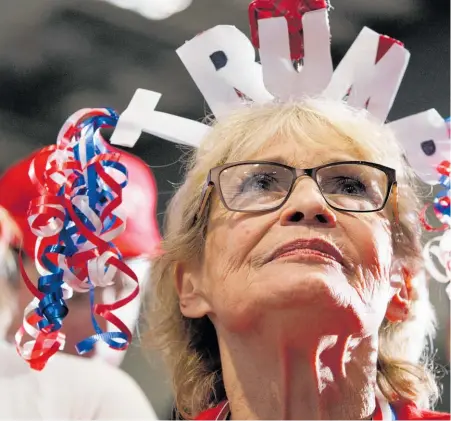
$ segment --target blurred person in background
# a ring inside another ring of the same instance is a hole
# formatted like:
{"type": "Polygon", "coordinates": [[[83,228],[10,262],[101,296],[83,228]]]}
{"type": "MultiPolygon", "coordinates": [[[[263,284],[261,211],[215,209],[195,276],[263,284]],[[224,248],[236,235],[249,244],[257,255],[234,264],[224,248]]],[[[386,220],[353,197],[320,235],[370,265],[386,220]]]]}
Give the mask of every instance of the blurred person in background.
{"type": "MultiPolygon", "coordinates": [[[[19,356],[13,344],[15,333],[22,324],[23,312],[33,297],[21,277],[18,264],[19,248],[23,249],[24,268],[31,281],[36,282],[39,276],[33,260],[36,238],[28,227],[27,214],[30,201],[39,196],[39,192],[28,177],[28,170],[33,159],[40,159],[39,154],[32,155],[12,166],[0,177],[0,200],[2,223],[0,231],[2,235],[1,276],[2,293],[0,326],[2,330],[0,382],[0,418],[9,419],[156,419],[155,413],[144,394],[131,377],[118,368],[126,352],[110,349],[107,344],[97,343],[94,352],[81,356],[76,353],[75,344],[93,334],[89,293],[75,293],[70,300],[69,313],[64,322],[64,331],[67,336],[64,352],[59,352],[52,357],[41,372],[33,371],[19,356]]],[[[142,291],[139,296],[115,313],[133,332],[139,316],[140,302],[150,270],[149,256],[157,251],[160,237],[155,217],[156,201],[156,186],[152,173],[143,161],[129,154],[123,153],[120,160],[129,169],[129,185],[124,190],[123,205],[128,219],[126,229],[119,237],[117,244],[127,263],[138,277],[142,291]]],[[[113,287],[95,288],[96,300],[115,301],[128,294],[127,286],[117,279],[113,287]]],[[[101,330],[109,329],[108,323],[99,319],[101,330]]]]}

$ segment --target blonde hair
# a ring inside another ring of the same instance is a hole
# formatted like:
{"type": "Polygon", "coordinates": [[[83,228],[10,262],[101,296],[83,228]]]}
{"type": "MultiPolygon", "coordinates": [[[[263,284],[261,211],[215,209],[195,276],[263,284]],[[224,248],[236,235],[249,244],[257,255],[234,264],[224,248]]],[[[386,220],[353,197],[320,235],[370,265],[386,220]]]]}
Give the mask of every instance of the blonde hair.
{"type": "MultiPolygon", "coordinates": [[[[417,213],[419,204],[414,188],[414,175],[404,160],[402,150],[388,129],[372,119],[368,112],[355,110],[342,103],[310,98],[296,103],[253,105],[236,112],[223,121],[213,123],[213,129],[189,160],[186,178],[171,201],[166,211],[165,232],[162,248],[164,253],[153,261],[148,321],[149,329],[147,337],[151,344],[161,350],[171,373],[177,409],[186,418],[194,417],[200,412],[215,405],[225,396],[218,345],[214,327],[207,317],[200,319],[187,319],[181,314],[174,281],[175,263],[189,260],[202,254],[208,220],[208,207],[194,227],[193,220],[200,203],[202,189],[210,168],[229,162],[239,161],[256,154],[272,140],[302,138],[302,144],[321,142],[331,147],[330,138],[343,140],[358,158],[386,165],[397,170],[399,223],[392,230],[395,259],[421,275],[421,260],[420,235],[417,213]]],[[[377,382],[379,389],[389,401],[408,400],[427,406],[437,398],[437,387],[430,367],[423,357],[428,341],[435,332],[435,321],[425,282],[420,275],[412,285],[412,301],[408,320],[401,323],[391,323],[385,320],[380,328],[377,382]]]]}

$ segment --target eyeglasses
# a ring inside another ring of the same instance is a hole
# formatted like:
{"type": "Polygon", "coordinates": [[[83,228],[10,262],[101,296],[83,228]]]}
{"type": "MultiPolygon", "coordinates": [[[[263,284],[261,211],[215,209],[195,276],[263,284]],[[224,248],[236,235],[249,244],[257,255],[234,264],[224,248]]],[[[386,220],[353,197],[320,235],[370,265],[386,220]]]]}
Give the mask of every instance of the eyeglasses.
{"type": "Polygon", "coordinates": [[[219,196],[225,208],[231,211],[252,213],[273,211],[278,209],[284,205],[290,196],[298,179],[304,176],[311,177],[315,182],[324,199],[331,208],[341,211],[354,212],[374,212],[382,210],[385,206],[392,190],[396,188],[396,170],[374,163],[362,161],[347,161],[331,163],[308,169],[298,169],[275,162],[257,161],[244,161],[246,162],[231,163],[211,169],[202,193],[200,206],[195,218],[195,221],[202,216],[213,188],[218,187],[219,196]]]}

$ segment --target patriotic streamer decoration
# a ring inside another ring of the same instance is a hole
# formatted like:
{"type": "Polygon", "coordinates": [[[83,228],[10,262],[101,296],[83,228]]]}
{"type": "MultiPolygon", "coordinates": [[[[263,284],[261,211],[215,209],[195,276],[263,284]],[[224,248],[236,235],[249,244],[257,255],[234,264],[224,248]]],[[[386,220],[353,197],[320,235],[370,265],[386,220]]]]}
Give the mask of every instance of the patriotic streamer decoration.
{"type": "Polygon", "coordinates": [[[448,228],[443,234],[432,239],[427,242],[424,248],[423,254],[427,271],[437,281],[444,284],[449,283],[446,289],[446,292],[451,300],[451,276],[451,230],[448,228]]]}
{"type": "MultiPolygon", "coordinates": [[[[427,242],[424,248],[424,257],[427,270],[434,279],[441,283],[445,284],[451,281],[451,202],[450,198],[451,186],[450,179],[451,169],[451,165],[450,161],[443,161],[437,168],[439,189],[432,202],[426,205],[423,209],[420,215],[420,219],[425,230],[432,232],[443,232],[443,234],[435,237],[427,242]],[[431,208],[440,225],[436,227],[437,224],[432,224],[427,216],[427,211],[431,208]]],[[[446,289],[448,295],[451,300],[451,282],[446,289]]],[[[450,133],[450,118],[446,120],[450,133]]]]}
{"type": "Polygon", "coordinates": [[[420,217],[424,229],[431,232],[440,232],[446,230],[451,226],[450,211],[450,170],[451,166],[449,161],[442,161],[437,168],[437,171],[439,176],[438,183],[439,190],[435,195],[433,201],[425,206],[422,211],[420,217]],[[437,227],[430,223],[427,216],[427,211],[432,208],[435,216],[441,225],[437,227]]]}
{"type": "Polygon", "coordinates": [[[78,353],[83,354],[92,350],[96,342],[103,341],[111,348],[118,350],[126,350],[131,340],[131,331],[111,312],[126,305],[138,295],[139,289],[137,276],[124,262],[120,252],[114,245],[114,241],[125,228],[125,219],[118,208],[122,200],[122,190],[127,184],[127,169],[119,161],[120,153],[112,151],[100,133],[100,128],[115,126],[119,117],[112,109],[84,109],[70,117],[59,133],[56,145],[44,148],[33,160],[29,170],[30,179],[39,189],[41,196],[31,202],[28,213],[28,222],[31,230],[37,237],[35,252],[36,267],[40,275],[36,287],[28,277],[21,262],[21,272],[26,285],[35,297],[25,310],[23,324],[16,334],[16,343],[19,354],[36,370],[41,370],[52,355],[64,347],[65,337],[61,330],[69,310],[68,301],[74,291],[90,293],[93,334],[76,345],[78,353]],[[112,304],[94,304],[94,288],[112,285],[117,274],[121,274],[137,285],[128,296],[112,304]],[[114,332],[103,332],[96,321],[95,315],[104,318],[119,330],[114,332]],[[25,333],[33,339],[21,345],[25,333]]]}

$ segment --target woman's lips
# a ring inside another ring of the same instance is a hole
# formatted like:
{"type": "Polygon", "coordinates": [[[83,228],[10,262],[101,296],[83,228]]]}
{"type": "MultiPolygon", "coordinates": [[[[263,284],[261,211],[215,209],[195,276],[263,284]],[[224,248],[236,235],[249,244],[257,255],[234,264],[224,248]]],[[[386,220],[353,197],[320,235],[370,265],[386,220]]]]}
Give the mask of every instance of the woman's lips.
{"type": "Polygon", "coordinates": [[[304,258],[309,260],[324,261],[325,259],[329,260],[333,260],[343,266],[343,256],[338,248],[329,242],[318,238],[313,239],[299,239],[286,243],[274,251],[269,259],[269,262],[274,260],[293,257],[294,258],[304,258]]]}

